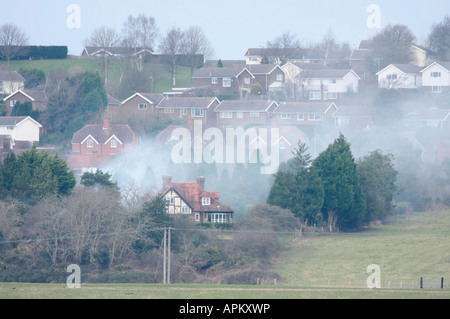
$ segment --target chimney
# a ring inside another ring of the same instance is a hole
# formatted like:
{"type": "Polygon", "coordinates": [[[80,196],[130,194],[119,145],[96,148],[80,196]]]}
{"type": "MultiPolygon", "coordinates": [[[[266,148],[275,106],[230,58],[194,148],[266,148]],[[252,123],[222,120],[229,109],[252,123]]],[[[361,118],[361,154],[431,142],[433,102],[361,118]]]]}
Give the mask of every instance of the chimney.
{"type": "Polygon", "coordinates": [[[205,181],[205,177],[201,176],[203,177],[199,177],[195,180],[197,180],[197,184],[203,189],[204,189],[205,181]]]}
{"type": "Polygon", "coordinates": [[[106,115],[103,119],[103,130],[105,130],[109,129],[110,125],[110,118],[107,116],[106,115]]]}
{"type": "Polygon", "coordinates": [[[172,176],[164,175],[162,176],[163,184],[163,189],[168,188],[166,187],[171,186],[172,182],[172,176]]]}

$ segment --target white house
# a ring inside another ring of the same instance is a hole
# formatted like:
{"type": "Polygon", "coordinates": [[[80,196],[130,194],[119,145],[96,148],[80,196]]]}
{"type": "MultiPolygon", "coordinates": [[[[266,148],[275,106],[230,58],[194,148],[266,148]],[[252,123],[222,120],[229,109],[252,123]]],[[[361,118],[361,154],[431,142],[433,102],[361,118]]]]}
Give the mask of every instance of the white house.
{"type": "Polygon", "coordinates": [[[26,81],[20,74],[15,71],[0,71],[0,94],[8,95],[11,94],[16,91],[23,89],[26,81]]]}
{"type": "Polygon", "coordinates": [[[0,117],[0,135],[7,135],[11,137],[13,143],[20,142],[27,142],[30,144],[39,143],[40,132],[42,125],[29,116],[6,116],[4,117],[0,117]]]}
{"type": "Polygon", "coordinates": [[[357,93],[359,89],[359,85],[360,77],[351,69],[330,69],[324,68],[322,69],[310,69],[302,71],[296,78],[298,82],[302,85],[303,91],[309,95],[309,100],[332,100],[339,99],[343,94],[350,93],[357,93]]]}
{"type": "Polygon", "coordinates": [[[419,66],[411,64],[391,64],[376,73],[378,80],[378,87],[388,89],[416,89],[421,87],[422,83],[422,75],[421,70],[423,69],[419,66]]]}
{"type": "Polygon", "coordinates": [[[432,93],[440,93],[444,90],[450,90],[450,62],[433,62],[433,63],[421,70],[422,76],[422,86],[430,89],[432,93]]]}

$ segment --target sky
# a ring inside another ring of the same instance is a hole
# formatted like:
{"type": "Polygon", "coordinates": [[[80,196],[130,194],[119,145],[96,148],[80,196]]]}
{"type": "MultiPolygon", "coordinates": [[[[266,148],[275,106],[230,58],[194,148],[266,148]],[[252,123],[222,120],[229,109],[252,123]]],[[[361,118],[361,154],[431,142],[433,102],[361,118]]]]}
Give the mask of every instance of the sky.
{"type": "Polygon", "coordinates": [[[136,16],[141,13],[155,18],[160,34],[164,34],[173,26],[183,29],[193,26],[200,26],[211,43],[215,53],[211,58],[227,60],[243,59],[247,48],[264,47],[267,42],[288,31],[297,36],[304,46],[321,40],[323,36],[331,30],[339,42],[348,42],[352,47],[356,47],[360,40],[370,38],[388,24],[403,24],[408,26],[418,39],[419,44],[424,42],[433,24],[441,22],[446,14],[450,14],[450,0],[412,0],[408,1],[388,0],[320,0],[310,1],[296,0],[256,1],[234,0],[157,0],[120,0],[16,0],[2,3],[0,11],[0,25],[13,22],[24,30],[28,37],[30,45],[68,45],[69,54],[80,55],[83,48],[83,42],[95,28],[106,26],[121,31],[123,23],[129,15],[136,16]]]}

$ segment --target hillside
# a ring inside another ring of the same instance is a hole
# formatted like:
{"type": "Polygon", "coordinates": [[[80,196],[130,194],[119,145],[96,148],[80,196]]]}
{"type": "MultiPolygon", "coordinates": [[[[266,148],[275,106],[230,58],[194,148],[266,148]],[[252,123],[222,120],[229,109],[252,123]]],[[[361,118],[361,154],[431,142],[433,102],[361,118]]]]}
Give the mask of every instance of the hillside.
{"type": "MultiPolygon", "coordinates": [[[[20,68],[29,69],[35,69],[42,70],[48,79],[49,74],[53,71],[59,71],[64,75],[68,75],[83,71],[92,71],[97,72],[103,77],[102,64],[95,60],[91,60],[74,58],[66,58],[68,59],[48,60],[36,60],[10,61],[10,70],[19,70],[20,68]]],[[[143,70],[149,70],[147,75],[154,80],[153,88],[153,92],[160,93],[167,91],[171,91],[172,87],[170,69],[168,65],[146,63],[143,70]]],[[[130,62],[122,61],[111,61],[108,68],[108,83],[106,86],[108,93],[115,96],[127,70],[134,69],[130,62]]],[[[190,68],[180,66],[177,69],[177,83],[176,87],[191,87],[190,68]]],[[[7,63],[3,61],[0,64],[0,69],[7,69],[7,63]]]]}
{"type": "Polygon", "coordinates": [[[359,233],[327,235],[313,237],[309,236],[292,241],[275,267],[285,283],[297,286],[365,286],[368,275],[366,271],[368,265],[377,263],[381,268],[381,288],[418,288],[421,276],[424,278],[424,284],[437,289],[440,284],[440,278],[444,277],[445,284],[449,287],[450,277],[450,255],[448,249],[450,234],[450,211],[431,211],[427,212],[403,215],[387,225],[376,226],[359,233]]]}

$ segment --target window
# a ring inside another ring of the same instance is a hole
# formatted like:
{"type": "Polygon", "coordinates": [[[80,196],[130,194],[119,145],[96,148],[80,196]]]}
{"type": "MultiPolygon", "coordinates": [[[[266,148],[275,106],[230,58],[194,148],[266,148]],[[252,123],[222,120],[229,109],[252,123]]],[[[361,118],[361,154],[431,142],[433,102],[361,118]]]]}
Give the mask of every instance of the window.
{"type": "Polygon", "coordinates": [[[432,93],[440,93],[441,91],[441,86],[432,86],[432,93]]]}
{"type": "Polygon", "coordinates": [[[115,140],[111,140],[111,145],[110,143],[111,147],[112,148],[117,148],[117,141],[115,140]]]}
{"type": "Polygon", "coordinates": [[[232,118],[232,112],[220,112],[220,118],[232,118]]]}
{"type": "Polygon", "coordinates": [[[236,114],[236,118],[243,118],[243,112],[237,112],[236,114]]]}
{"type": "Polygon", "coordinates": [[[10,107],[13,107],[20,101],[16,100],[11,100],[10,103],[10,107]]]}
{"type": "Polygon", "coordinates": [[[226,223],[227,221],[227,215],[223,213],[214,213],[210,214],[210,222],[213,223],[226,223]]]}
{"type": "Polygon", "coordinates": [[[297,116],[297,120],[302,121],[304,121],[304,114],[298,114],[297,116]]]}
{"type": "Polygon", "coordinates": [[[259,117],[259,112],[250,112],[250,117],[259,117]]]}
{"type": "Polygon", "coordinates": [[[284,140],[280,140],[279,143],[279,148],[282,150],[286,149],[286,145],[284,144],[286,144],[284,140]]]}
{"type": "Polygon", "coordinates": [[[211,84],[217,84],[218,82],[216,77],[212,77],[214,78],[211,78],[211,84]]]}
{"type": "Polygon", "coordinates": [[[258,62],[258,58],[254,56],[250,56],[249,59],[250,62],[258,62]]]}
{"type": "Polygon", "coordinates": [[[276,81],[280,81],[278,82],[283,81],[283,75],[281,74],[277,74],[276,77],[276,81]]]}
{"type": "Polygon", "coordinates": [[[441,76],[441,72],[431,72],[431,75],[430,76],[434,78],[440,78],[441,76]]]}
{"type": "Polygon", "coordinates": [[[308,120],[313,121],[319,121],[321,118],[320,114],[310,113],[308,116],[308,120]]]}
{"type": "Polygon", "coordinates": [[[181,108],[180,111],[180,115],[187,115],[187,111],[186,108],[181,108]]]}
{"type": "Polygon", "coordinates": [[[397,74],[390,74],[386,76],[386,79],[389,80],[397,80],[397,74]]]}
{"type": "Polygon", "coordinates": [[[203,117],[203,109],[199,108],[192,108],[191,111],[191,116],[194,117],[203,117]]]}
{"type": "Polygon", "coordinates": [[[231,87],[231,78],[227,77],[225,78],[223,78],[223,87],[231,87]]]}
{"type": "Polygon", "coordinates": [[[181,208],[181,213],[184,214],[189,214],[189,208],[188,206],[184,206],[182,207],[181,208]]]}
{"type": "Polygon", "coordinates": [[[87,147],[89,148],[93,148],[93,143],[94,145],[93,140],[88,140],[87,143],[87,147]]]}
{"type": "Polygon", "coordinates": [[[310,92],[310,100],[321,100],[322,96],[320,91],[315,91],[317,92],[310,92]]]}
{"type": "Polygon", "coordinates": [[[11,131],[14,130],[14,126],[7,126],[7,130],[11,131]]]}
{"type": "Polygon", "coordinates": [[[164,113],[174,113],[174,108],[164,108],[164,113]]]}
{"type": "Polygon", "coordinates": [[[330,82],[332,84],[336,84],[337,82],[337,80],[335,79],[331,79],[330,82]]]}
{"type": "Polygon", "coordinates": [[[174,205],[175,203],[175,197],[171,196],[167,196],[169,197],[166,197],[166,204],[169,205],[174,205]]]}
{"type": "Polygon", "coordinates": [[[249,85],[250,83],[250,78],[249,77],[245,77],[244,80],[244,84],[249,85]]]}
{"type": "Polygon", "coordinates": [[[282,113],[280,117],[282,118],[280,119],[290,119],[290,114],[284,113],[282,113]]]}
{"type": "Polygon", "coordinates": [[[195,221],[198,221],[196,222],[200,221],[200,215],[201,214],[197,213],[195,215],[195,221]]]}
{"type": "Polygon", "coordinates": [[[337,99],[338,95],[337,96],[337,92],[328,92],[328,99],[337,99]]]}
{"type": "Polygon", "coordinates": [[[145,103],[141,103],[138,105],[138,109],[141,110],[147,109],[147,104],[145,103]]]}
{"type": "Polygon", "coordinates": [[[202,200],[202,204],[203,206],[210,205],[210,197],[203,197],[202,200]]]}

